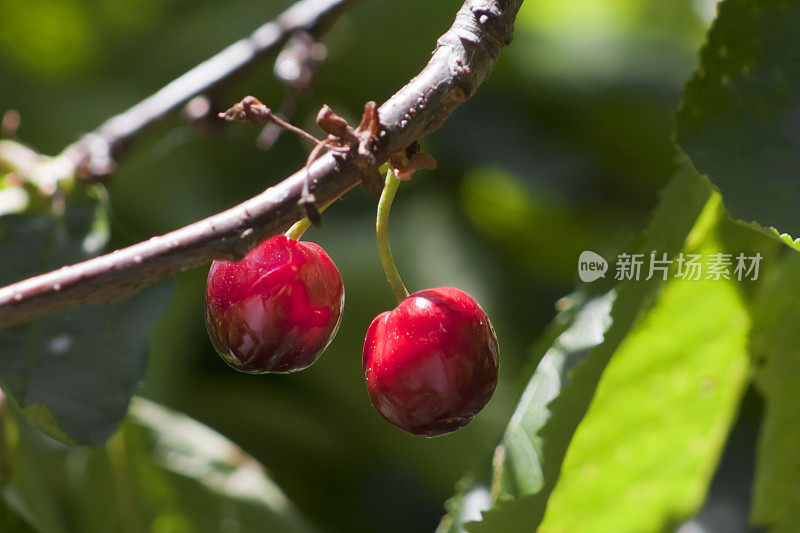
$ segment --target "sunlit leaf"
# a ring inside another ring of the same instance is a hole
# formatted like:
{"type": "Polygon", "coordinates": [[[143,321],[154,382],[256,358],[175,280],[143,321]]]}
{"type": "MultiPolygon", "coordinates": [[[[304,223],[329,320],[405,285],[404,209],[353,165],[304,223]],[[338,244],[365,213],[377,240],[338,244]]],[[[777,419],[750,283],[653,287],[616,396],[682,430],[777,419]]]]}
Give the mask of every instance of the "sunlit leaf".
{"type": "Polygon", "coordinates": [[[566,456],[559,481],[549,500],[541,531],[549,532],[659,531],[677,525],[697,511],[702,501],[737,408],[746,380],[748,364],[747,343],[748,313],[734,282],[706,280],[694,281],[677,279],[669,282],[660,294],[658,303],[638,328],[624,340],[605,370],[590,408],[574,436],[566,456]]]}

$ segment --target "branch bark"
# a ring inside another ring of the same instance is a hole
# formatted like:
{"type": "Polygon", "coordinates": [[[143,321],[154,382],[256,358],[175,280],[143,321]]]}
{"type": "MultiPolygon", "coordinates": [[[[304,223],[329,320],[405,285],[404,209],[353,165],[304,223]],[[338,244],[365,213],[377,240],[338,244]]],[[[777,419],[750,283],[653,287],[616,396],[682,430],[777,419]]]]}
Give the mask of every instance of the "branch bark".
{"type": "MultiPolygon", "coordinates": [[[[208,263],[215,259],[237,259],[268,237],[283,231],[306,214],[299,204],[307,169],[312,192],[320,205],[328,204],[361,182],[361,173],[350,158],[342,159],[331,152],[244,203],[203,220],[121,250],[0,288],[0,329],[73,305],[112,302],[126,297],[145,286],[160,281],[176,273],[208,263]]],[[[380,130],[372,144],[373,154],[379,163],[440,127],[454,109],[473,94],[490,72],[502,48],[511,42],[514,20],[523,0],[466,0],[458,12],[451,28],[439,38],[431,59],[423,70],[379,108],[380,130]]]]}

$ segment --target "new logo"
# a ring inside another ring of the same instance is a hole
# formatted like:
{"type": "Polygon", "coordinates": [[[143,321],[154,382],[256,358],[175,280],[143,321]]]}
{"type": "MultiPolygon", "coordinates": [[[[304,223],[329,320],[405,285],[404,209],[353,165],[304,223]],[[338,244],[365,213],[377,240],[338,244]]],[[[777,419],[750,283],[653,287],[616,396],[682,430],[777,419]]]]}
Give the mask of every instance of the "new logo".
{"type": "Polygon", "coordinates": [[[600,255],[592,251],[584,251],[579,255],[578,266],[578,274],[581,281],[586,282],[592,282],[604,276],[608,269],[608,262],[600,255]]]}

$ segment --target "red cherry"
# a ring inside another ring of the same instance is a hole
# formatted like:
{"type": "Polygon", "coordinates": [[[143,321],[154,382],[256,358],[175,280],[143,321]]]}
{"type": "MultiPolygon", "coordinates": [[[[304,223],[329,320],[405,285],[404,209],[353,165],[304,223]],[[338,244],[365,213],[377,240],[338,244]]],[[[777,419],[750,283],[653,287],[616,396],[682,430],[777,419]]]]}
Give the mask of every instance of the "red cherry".
{"type": "Polygon", "coordinates": [[[214,261],[208,275],[206,291],[206,325],[213,344],[223,359],[233,368],[247,373],[291,372],[305,368],[313,363],[334,337],[338,328],[344,303],[344,288],[340,273],[326,252],[316,244],[304,241],[300,242],[278,234],[259,245],[238,262],[214,261]]]}
{"type": "Polygon", "coordinates": [[[498,375],[498,344],[491,322],[473,297],[450,286],[419,291],[406,298],[393,310],[377,315],[368,329],[363,352],[363,363],[368,389],[373,405],[387,421],[413,434],[433,436],[451,432],[467,424],[488,402],[496,387],[498,375]]]}

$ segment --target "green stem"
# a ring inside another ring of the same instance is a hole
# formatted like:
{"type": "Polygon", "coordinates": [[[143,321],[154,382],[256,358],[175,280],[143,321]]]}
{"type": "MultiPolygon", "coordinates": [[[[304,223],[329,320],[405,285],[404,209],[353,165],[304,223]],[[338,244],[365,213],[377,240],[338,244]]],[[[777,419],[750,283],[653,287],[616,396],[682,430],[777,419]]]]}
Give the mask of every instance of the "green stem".
{"type": "Polygon", "coordinates": [[[377,247],[383,268],[390,286],[399,304],[410,295],[403,283],[394,261],[388,239],[388,219],[391,206],[400,183],[393,170],[390,166],[387,172],[385,185],[378,204],[376,226],[377,247]]]}
{"type": "MultiPolygon", "coordinates": [[[[296,240],[300,240],[300,239],[305,232],[312,224],[308,218],[304,218],[294,224],[290,229],[286,231],[285,235],[289,238],[296,240]]],[[[330,206],[332,202],[320,207],[319,212],[322,213],[326,208],[330,206]]]]}
{"type": "Polygon", "coordinates": [[[311,225],[309,218],[304,218],[294,224],[290,229],[286,231],[285,236],[291,239],[299,240],[305,232],[311,225]]]}

